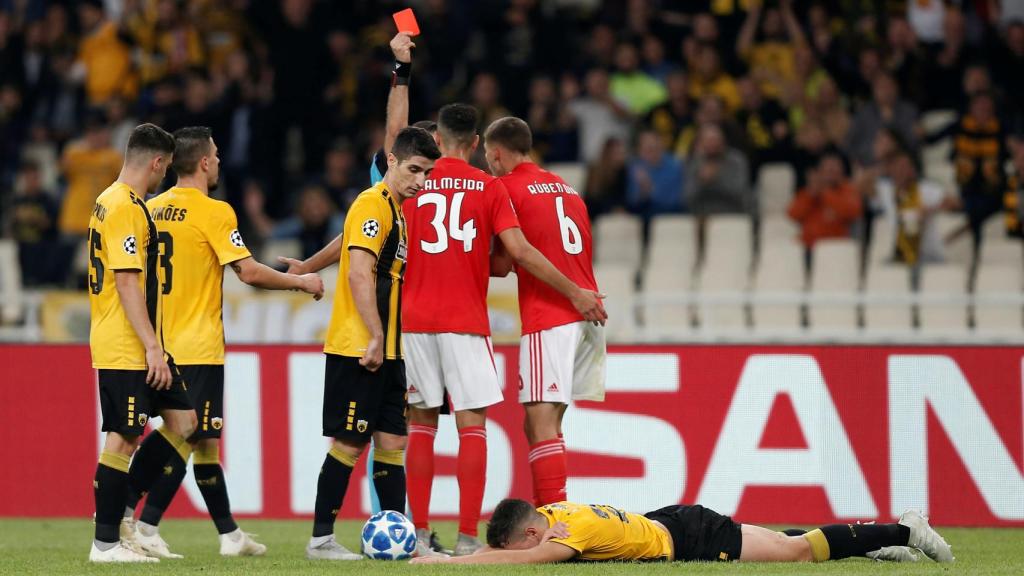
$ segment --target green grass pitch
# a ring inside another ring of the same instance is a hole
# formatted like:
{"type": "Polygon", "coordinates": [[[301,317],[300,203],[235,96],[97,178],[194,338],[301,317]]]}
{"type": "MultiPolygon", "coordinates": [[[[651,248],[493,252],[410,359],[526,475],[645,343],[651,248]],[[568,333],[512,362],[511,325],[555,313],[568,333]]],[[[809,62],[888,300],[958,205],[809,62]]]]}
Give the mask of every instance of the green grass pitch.
{"type": "MultiPolygon", "coordinates": [[[[262,558],[223,558],[219,557],[215,530],[209,521],[169,519],[160,530],[173,550],[186,555],[184,560],[165,560],[158,564],[125,566],[113,565],[91,565],[86,561],[92,529],[90,520],[0,519],[0,575],[128,574],[223,575],[296,574],[352,574],[360,576],[411,574],[426,576],[441,574],[535,575],[556,574],[584,574],[656,576],[662,574],[736,574],[741,576],[787,574],[901,575],[914,574],[1024,575],[1024,529],[939,529],[952,545],[958,561],[950,565],[940,565],[927,560],[912,564],[881,564],[862,559],[852,559],[821,564],[645,564],[609,563],[498,567],[488,566],[412,566],[405,563],[370,561],[339,563],[307,561],[302,554],[308,538],[309,522],[244,520],[239,523],[245,530],[259,534],[259,540],[268,545],[268,555],[262,558]]],[[[358,546],[359,522],[340,522],[338,535],[342,543],[350,547],[358,546]]],[[[440,523],[437,527],[443,543],[454,542],[455,523],[440,523]]]]}

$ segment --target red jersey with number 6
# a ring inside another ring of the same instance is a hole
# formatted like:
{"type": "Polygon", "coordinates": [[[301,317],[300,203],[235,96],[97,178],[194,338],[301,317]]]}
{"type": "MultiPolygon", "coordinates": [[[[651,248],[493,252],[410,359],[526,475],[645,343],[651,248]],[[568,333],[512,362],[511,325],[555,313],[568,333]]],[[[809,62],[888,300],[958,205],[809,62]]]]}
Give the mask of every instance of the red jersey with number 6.
{"type": "MultiPolygon", "coordinates": [[[[589,218],[585,204],[577,191],[565,183],[558,175],[542,169],[533,162],[522,163],[500,179],[504,182],[516,211],[520,218],[522,231],[527,240],[571,280],[584,289],[597,290],[592,263],[592,239],[589,218]]],[[[582,316],[565,297],[524,270],[517,268],[522,334],[528,334],[583,320],[582,316]]]]}
{"type": "Polygon", "coordinates": [[[425,333],[456,333],[490,335],[490,329],[486,303],[490,269],[491,237],[509,228],[518,227],[519,223],[505,187],[501,181],[459,159],[441,158],[436,163],[421,192],[403,203],[403,212],[407,221],[409,243],[407,265],[401,297],[403,331],[425,333]]]}

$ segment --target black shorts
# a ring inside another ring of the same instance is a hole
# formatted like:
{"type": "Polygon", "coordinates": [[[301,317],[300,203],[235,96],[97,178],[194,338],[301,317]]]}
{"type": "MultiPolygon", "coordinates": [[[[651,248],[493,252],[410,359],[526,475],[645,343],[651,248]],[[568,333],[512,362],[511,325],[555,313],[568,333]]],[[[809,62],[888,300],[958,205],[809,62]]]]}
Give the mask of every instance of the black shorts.
{"type": "Polygon", "coordinates": [[[739,559],[742,547],[741,525],[732,521],[730,517],[719,514],[700,505],[673,505],[649,512],[645,516],[664,525],[672,536],[675,560],[690,561],[733,561],[739,559]]]}
{"type": "Polygon", "coordinates": [[[187,385],[187,394],[196,411],[198,422],[197,429],[189,440],[195,440],[221,437],[223,421],[224,365],[181,365],[179,368],[187,385]]]}
{"type": "Polygon", "coordinates": [[[162,410],[189,410],[193,407],[188,395],[185,381],[180,370],[173,362],[169,362],[172,379],[171,387],[166,390],[156,390],[146,383],[147,370],[132,370],[98,369],[99,392],[102,418],[102,432],[115,432],[128,436],[141,435],[150,417],[158,415],[162,410]]]}
{"type": "Polygon", "coordinates": [[[385,359],[381,367],[374,373],[359,365],[359,358],[326,354],[326,361],[323,412],[323,435],[339,439],[362,441],[370,441],[373,432],[377,431],[403,436],[407,434],[406,422],[407,400],[406,379],[404,361],[385,359]]]}

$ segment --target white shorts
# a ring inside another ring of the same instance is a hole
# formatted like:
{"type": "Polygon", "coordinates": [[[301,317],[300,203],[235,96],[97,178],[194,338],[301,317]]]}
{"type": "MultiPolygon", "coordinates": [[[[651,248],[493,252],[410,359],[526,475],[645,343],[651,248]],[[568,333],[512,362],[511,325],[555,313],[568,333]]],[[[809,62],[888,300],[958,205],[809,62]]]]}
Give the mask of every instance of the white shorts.
{"type": "Polygon", "coordinates": [[[536,402],[549,402],[569,404],[571,400],[603,401],[605,394],[606,360],[607,354],[604,327],[581,321],[521,336],[520,358],[519,402],[523,403],[536,402]]]}
{"type": "Polygon", "coordinates": [[[447,389],[454,411],[483,408],[501,402],[503,397],[496,371],[490,338],[481,335],[449,333],[404,333],[402,337],[407,376],[408,402],[410,406],[423,409],[440,407],[444,401],[444,394],[447,389]]]}

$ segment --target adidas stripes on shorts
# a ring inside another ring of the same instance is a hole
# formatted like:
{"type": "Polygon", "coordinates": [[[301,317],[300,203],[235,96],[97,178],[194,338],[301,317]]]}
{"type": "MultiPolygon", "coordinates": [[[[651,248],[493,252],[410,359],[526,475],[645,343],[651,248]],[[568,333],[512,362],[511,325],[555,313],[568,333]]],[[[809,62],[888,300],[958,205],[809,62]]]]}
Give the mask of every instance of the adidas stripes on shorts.
{"type": "Polygon", "coordinates": [[[555,327],[521,336],[520,353],[519,400],[522,403],[539,402],[550,402],[568,404],[573,400],[603,401],[605,394],[606,360],[607,356],[604,327],[583,321],[555,327]]]}

